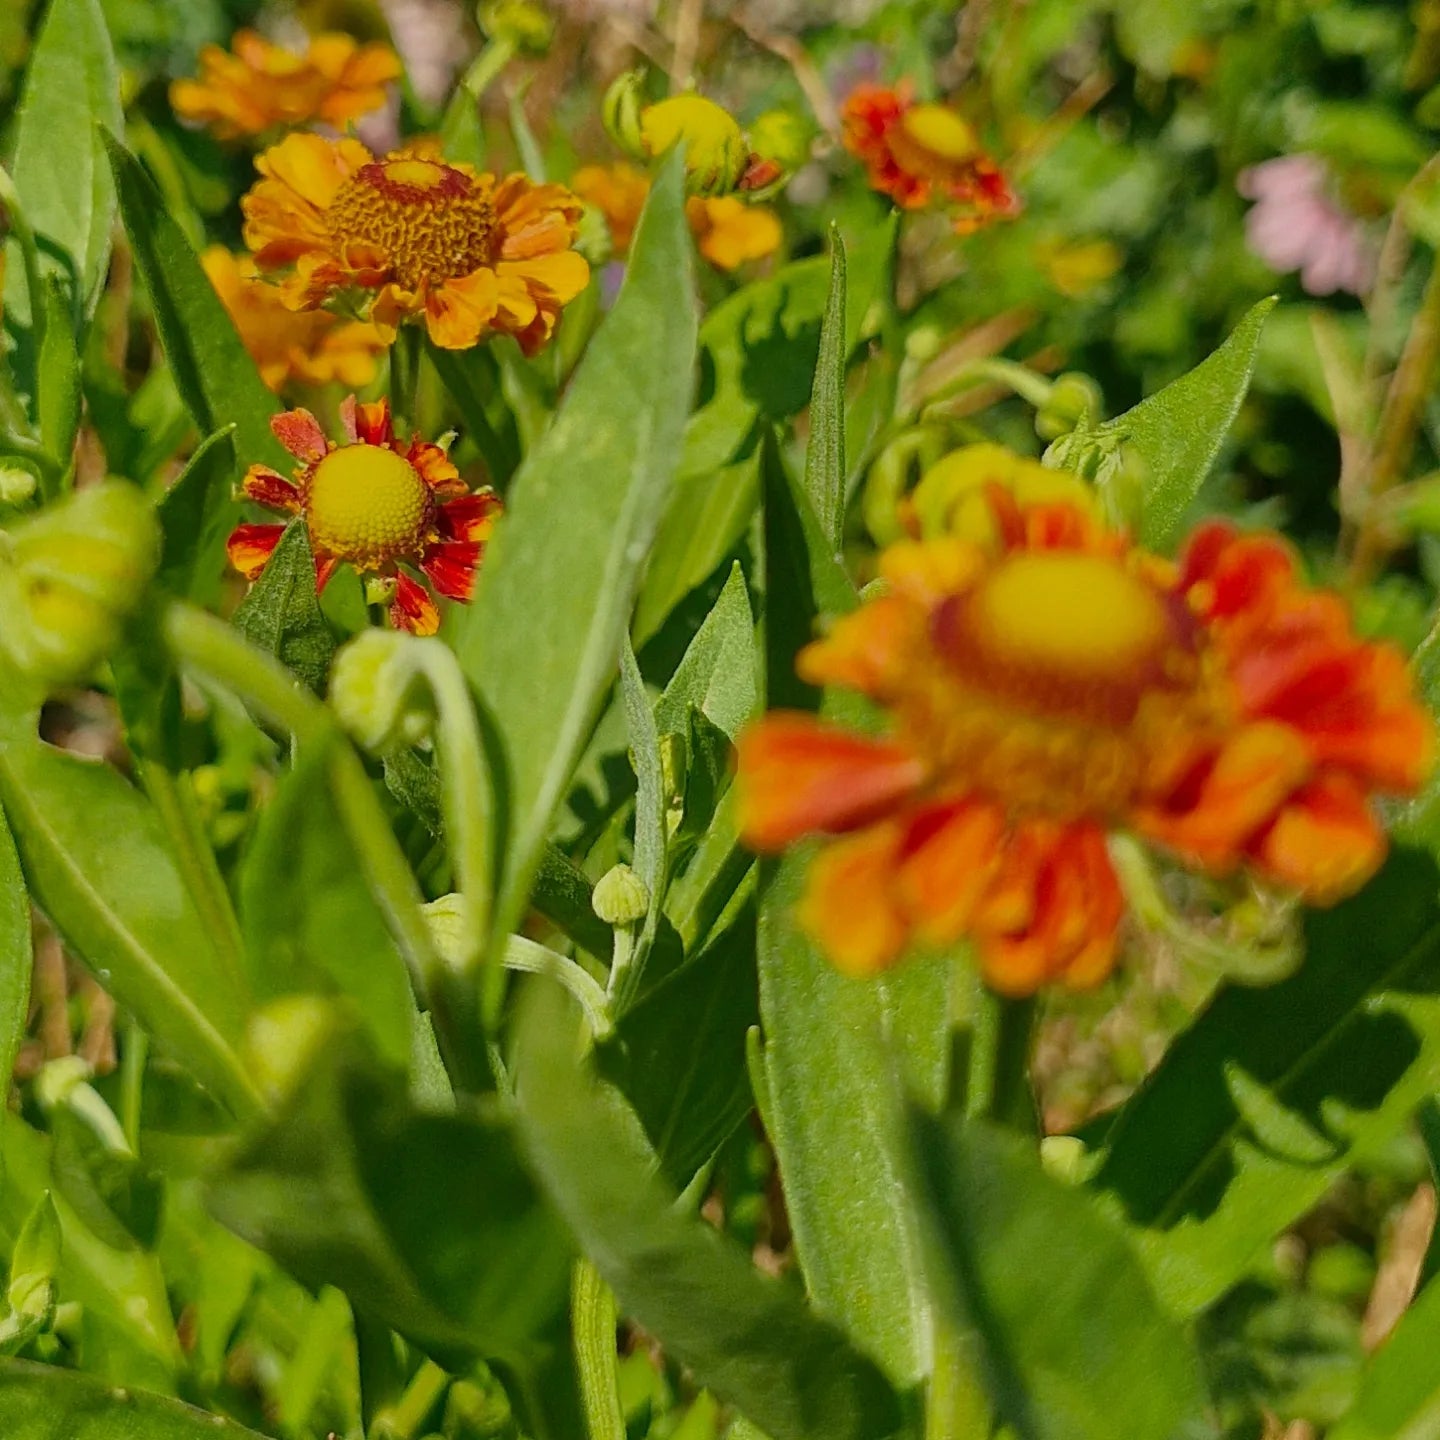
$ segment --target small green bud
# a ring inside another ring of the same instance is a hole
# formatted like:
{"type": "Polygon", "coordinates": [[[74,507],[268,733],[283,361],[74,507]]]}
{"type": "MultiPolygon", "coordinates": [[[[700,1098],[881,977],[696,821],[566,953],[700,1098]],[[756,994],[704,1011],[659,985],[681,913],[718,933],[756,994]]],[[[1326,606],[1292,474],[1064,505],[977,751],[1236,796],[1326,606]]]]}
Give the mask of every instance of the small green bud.
{"type": "Polygon", "coordinates": [[[543,54],[548,50],[554,34],[555,22],[549,13],[531,0],[485,0],[477,8],[477,19],[483,33],[491,40],[508,42],[518,52],[536,55],[543,54]]]}
{"type": "Polygon", "coordinates": [[[575,247],[593,268],[599,268],[608,263],[613,256],[614,244],[610,225],[603,212],[597,206],[587,205],[583,211],[577,227],[575,247]]]}
{"type": "Polygon", "coordinates": [[[1073,431],[1083,422],[1096,420],[1102,412],[1103,396],[1095,381],[1081,372],[1067,372],[1057,377],[1051,387],[1048,399],[1036,412],[1035,427],[1038,437],[1047,440],[1054,440],[1073,431]]]}
{"type": "Polygon", "coordinates": [[[92,1078],[93,1070],[89,1062],[78,1056],[64,1056],[48,1062],[42,1066],[35,1080],[35,1097],[42,1110],[47,1113],[66,1103],[74,1092],[92,1078]]]}
{"type": "Polygon", "coordinates": [[[9,506],[17,506],[25,504],[33,498],[37,488],[37,477],[29,470],[19,466],[0,464],[0,505],[9,506]]]}
{"type": "Polygon", "coordinates": [[[330,675],[329,701],[343,727],[363,749],[377,755],[415,744],[428,737],[435,721],[433,698],[413,655],[414,647],[427,643],[422,639],[397,631],[372,627],[351,639],[336,655],[330,675]]]}
{"type": "Polygon", "coordinates": [[[772,161],[786,174],[791,174],[807,162],[810,157],[812,133],[795,111],[787,109],[772,109],[761,114],[749,128],[750,150],[762,159],[772,161]]]}
{"type": "Polygon", "coordinates": [[[0,552],[0,614],[6,618],[0,640],[13,663],[26,675],[46,685],[60,686],[81,681],[118,645],[125,625],[140,605],[160,560],[160,532],[153,508],[139,489],[123,482],[108,482],[73,493],[40,513],[17,522],[7,530],[0,552]]]}
{"type": "Polygon", "coordinates": [[[616,927],[631,926],[643,920],[648,912],[651,899],[649,889],[643,879],[629,866],[622,863],[611,868],[595,885],[592,897],[592,907],[597,916],[606,923],[616,927]]]}
{"type": "Polygon", "coordinates": [[[692,194],[711,196],[727,194],[736,189],[748,167],[750,150],[738,122],[724,108],[697,94],[675,96],[645,108],[639,115],[640,141],[643,153],[652,158],[660,157],[682,142],[685,147],[686,190],[692,194]]]}
{"type": "Polygon", "coordinates": [[[1096,1168],[1100,1157],[1090,1154],[1082,1140],[1074,1136],[1056,1135],[1043,1138],[1040,1143],[1040,1158],[1044,1169],[1052,1177],[1068,1184],[1077,1185],[1083,1183],[1096,1168]]]}
{"type": "Polygon", "coordinates": [[[622,74],[609,86],[603,99],[601,108],[603,125],[611,140],[625,153],[635,159],[647,158],[641,135],[641,90],[644,74],[636,69],[622,74]]]}
{"type": "Polygon", "coordinates": [[[446,964],[456,969],[465,969],[472,959],[473,947],[467,940],[467,907],[463,895],[452,892],[423,905],[421,909],[435,951],[446,964]]]}
{"type": "Polygon", "coordinates": [[[55,1280],[61,1258],[62,1236],[59,1220],[48,1189],[32,1210],[23,1225],[12,1253],[6,1299],[7,1310],[0,1322],[0,1354],[13,1356],[54,1324],[58,1296],[55,1280]]]}

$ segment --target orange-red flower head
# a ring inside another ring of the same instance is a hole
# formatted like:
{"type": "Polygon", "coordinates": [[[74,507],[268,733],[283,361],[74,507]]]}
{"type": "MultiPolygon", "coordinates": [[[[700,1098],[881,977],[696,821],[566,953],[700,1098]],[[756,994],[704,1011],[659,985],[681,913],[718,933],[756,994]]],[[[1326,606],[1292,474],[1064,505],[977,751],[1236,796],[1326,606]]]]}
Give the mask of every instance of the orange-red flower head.
{"type": "Polygon", "coordinates": [[[338,128],[384,105],[387,85],[401,76],[401,64],[391,47],[377,43],[360,46],[352,37],[334,32],[316,36],[302,56],[271,43],[252,30],[239,30],[233,39],[231,52],[209,44],[200,51],[200,78],[176,80],[170,88],[171,105],[182,119],[207,125],[220,140],[260,135],[273,129],[321,122],[338,128]]]}
{"type": "Polygon", "coordinates": [[[1002,993],[1028,994],[1046,982],[1094,985],[1111,970],[1122,913],[1121,892],[1104,843],[1107,831],[1128,828],[1210,875],[1244,868],[1322,904],[1354,891],[1378,866],[1386,843],[1370,797],[1415,791],[1431,763],[1432,731],[1397,650],[1358,639],[1339,597],[1304,587],[1283,542],[1212,521],[1196,531],[1175,563],[1142,551],[1104,521],[1090,491],[1077,479],[980,445],[944,460],[916,492],[920,537],[888,548],[880,564],[886,588],[800,654],[798,671],[809,682],[858,690],[886,709],[890,731],[882,740],[854,734],[806,714],[772,713],[740,737],[741,831],[754,849],[777,852],[809,833],[833,837],[813,862],[799,920],[844,971],[865,975],[896,962],[909,947],[973,941],[986,981],[1002,993]]]}
{"type": "Polygon", "coordinates": [[[279,286],[285,303],[296,310],[318,309],[342,293],[371,297],[370,319],[388,336],[405,317],[423,318],[436,346],[465,349],[492,333],[512,334],[529,355],[550,339],[564,306],[583,290],[589,279],[588,263],[573,248],[582,204],[569,190],[557,185],[535,185],[518,173],[503,179],[412,151],[376,159],[359,141],[297,133],[256,158],[261,178],[244,198],[245,238],[261,270],[289,273],[279,286]]]}
{"type": "Polygon", "coordinates": [[[321,385],[337,381],[352,389],[367,386],[375,377],[378,358],[386,344],[374,326],[366,322],[348,321],[324,311],[294,312],[284,305],[276,287],[259,278],[253,260],[218,246],[208,248],[201,256],[202,265],[267,386],[278,392],[288,384],[321,385]]]}
{"type": "MultiPolygon", "coordinates": [[[[299,462],[292,482],[265,466],[252,466],[243,481],[244,495],[264,507],[306,520],[320,589],[343,562],[393,588],[389,612],[391,624],[424,636],[437,631],[440,617],[431,593],[409,571],[420,570],[440,595],[468,602],[485,545],[501,504],[490,489],[471,493],[441,447],[414,437],[405,443],[396,438],[387,401],[358,405],[352,395],[341,408],[347,442],[338,446],[328,440],[311,412],[299,408],[273,418],[274,433],[299,462]]],[[[285,528],[283,524],[242,524],[231,534],[227,548],[232,565],[250,581],[259,577],[285,528]]]]}
{"type": "Polygon", "coordinates": [[[915,103],[908,86],[889,87],[863,83],[850,93],[842,112],[844,146],[864,163],[871,186],[907,210],[942,204],[955,210],[955,228],[963,233],[997,218],[1008,218],[1019,212],[1019,203],[999,166],[983,147],[973,127],[955,111],[943,105],[915,103]]]}

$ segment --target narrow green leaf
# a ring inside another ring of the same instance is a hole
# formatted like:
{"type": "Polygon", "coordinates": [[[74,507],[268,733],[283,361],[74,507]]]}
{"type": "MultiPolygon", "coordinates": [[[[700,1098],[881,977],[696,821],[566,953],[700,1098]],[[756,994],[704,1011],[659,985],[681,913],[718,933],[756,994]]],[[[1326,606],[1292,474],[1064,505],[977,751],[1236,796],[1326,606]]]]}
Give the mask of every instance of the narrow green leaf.
{"type": "Polygon", "coordinates": [[[264,1440],[259,1434],[218,1416],[161,1396],[116,1387],[86,1374],[14,1360],[0,1361],[0,1432],[9,1440],[82,1440],[264,1440]]]}
{"type": "MultiPolygon", "coordinates": [[[[9,152],[9,168],[30,224],[40,242],[41,270],[60,274],[84,316],[92,314],[104,280],[110,249],[116,195],[96,130],[101,125],[118,132],[123,124],[119,76],[100,0],[51,0],[30,58],[9,152]]],[[[6,267],[3,308],[7,323],[28,329],[32,302],[17,253],[6,267]]]]}
{"type": "Polygon", "coordinates": [[[235,627],[254,645],[277,657],[314,691],[322,691],[337,644],[322,612],[316,590],[315,565],[304,518],[290,522],[264,569],[232,617],[235,627]]]}
{"type": "Polygon", "coordinates": [[[618,1299],[622,1312],[637,1319],[706,1387],[760,1424],[777,1440],[883,1440],[902,1429],[897,1399],[875,1367],[852,1349],[840,1332],[812,1314],[796,1290],[759,1273],[741,1249],[698,1218],[677,1211],[673,1194],[657,1184],[635,1131],[635,1121],[580,1070],[573,1029],[555,993],[535,987],[522,1014],[517,1089],[521,1133],[537,1177],[618,1299]]]}
{"type": "Polygon", "coordinates": [[[270,430],[269,420],[281,407],[264,383],[182,229],[166,211],[161,197],[136,158],[107,131],[105,139],[119,200],[121,216],[152,306],[159,335],[179,392],[202,434],[209,435],[233,421],[237,453],[243,464],[265,463],[287,474],[294,462],[270,430]]]}
{"type": "Polygon", "coordinates": [[[237,1056],[247,1006],[217,953],[179,873],[152,808],[112,767],[64,753],[29,737],[0,744],[0,792],[32,894],[74,951],[143,1026],[238,1114],[247,1116],[257,1108],[256,1089],[237,1056]]]}
{"type": "Polygon", "coordinates": [[[497,400],[501,382],[498,367],[487,346],[476,346],[464,351],[446,350],[427,342],[426,352],[433,367],[458,407],[465,434],[474,441],[490,473],[491,484],[503,492],[508,488],[520,460],[520,447],[513,420],[497,400]]]}
{"type": "Polygon", "coordinates": [[[511,930],[522,911],[553,813],[561,801],[613,677],[635,592],[667,497],[691,394],[695,324],[689,241],[678,162],[671,160],[652,188],[620,297],[593,341],[549,430],[527,456],[510,491],[508,514],[495,533],[473,603],[456,624],[456,650],[499,743],[505,771],[501,785],[508,824],[494,850],[505,857],[495,921],[497,941],[511,930]],[[536,629],[535,596],[547,596],[547,624],[536,629]]]}
{"type": "Polygon", "coordinates": [[[160,1175],[141,1163],[134,1155],[119,1150],[68,1105],[61,1105],[50,1117],[52,1148],[52,1172],[57,1188],[91,1232],[115,1250],[153,1249],[158,1236],[164,1201],[164,1181],[160,1175]]]}
{"type": "Polygon", "coordinates": [[[845,366],[848,353],[845,329],[846,301],[846,249],[837,225],[830,226],[831,263],[829,287],[821,331],[810,406],[810,428],[805,467],[805,488],[831,550],[838,556],[842,543],[846,503],[845,426],[845,366]]]}
{"type": "Polygon", "coordinates": [[[24,1037],[27,1023],[33,958],[29,898],[14,841],[4,811],[0,808],[0,1075],[13,1075],[15,1060],[24,1037]]]}
{"type": "Polygon", "coordinates": [[[712,608],[692,640],[655,707],[655,720],[660,733],[685,734],[687,712],[693,707],[732,739],[757,705],[758,662],[754,620],[743,570],[736,562],[712,608]]]}
{"type": "Polygon", "coordinates": [[[1177,1314],[1194,1314],[1230,1288],[1271,1240],[1313,1206],[1360,1152],[1383,1144],[1405,1126],[1421,1101],[1440,1089],[1440,877],[1430,857],[1398,849],[1377,878],[1352,901],[1305,917],[1306,963],[1294,977],[1268,988],[1224,987],[1119,1115],[1096,1184],[1116,1197],[1131,1221],[1142,1228],[1140,1248],[1161,1299],[1177,1314]]]}
{"type": "Polygon", "coordinates": [[[261,1002],[296,993],[327,993],[347,996],[381,1056],[392,1068],[405,1068],[410,1058],[414,1008],[407,969],[370,891],[336,808],[328,775],[329,746],[308,745],[263,812],[238,877],[242,922],[256,996],[261,1002]]]}
{"type": "Polygon", "coordinates": [[[158,582],[173,595],[199,605],[212,604],[218,597],[225,564],[225,545],[229,534],[240,517],[240,504],[232,496],[238,467],[235,445],[235,426],[231,424],[207,437],[195,450],[182,472],[160,499],[157,509],[163,532],[163,547],[158,582]]]}
{"type": "Polygon", "coordinates": [[[1100,435],[1114,435],[1134,447],[1147,465],[1139,533],[1143,542],[1153,548],[1163,548],[1173,541],[1185,511],[1199,491],[1243,402],[1254,368],[1264,322],[1277,302],[1272,296],[1254,305],[1223,344],[1196,368],[1100,428],[1100,435]]]}
{"type": "Polygon", "coordinates": [[[1338,1425],[1327,1432],[1330,1440],[1434,1440],[1440,1433],[1440,1374],[1434,1360],[1440,1349],[1440,1285],[1427,1284],[1369,1363],[1353,1407],[1338,1425]]]}
{"type": "Polygon", "coordinates": [[[954,1115],[935,1120],[917,1110],[911,1116],[927,1204],[921,1209],[930,1238],[937,1299],[968,1341],[998,1417],[1022,1440],[1167,1440],[1202,1404],[1197,1361],[1181,1329],[1162,1315],[1141,1268],[1119,1229],[1102,1217],[1085,1194],[1045,1175],[1031,1141],[954,1115]]]}
{"type": "Polygon", "coordinates": [[[531,1353],[537,1336],[565,1307],[573,1252],[522,1168],[511,1132],[490,1109],[458,1115],[420,1113],[413,1108],[401,1073],[381,1068],[337,1025],[321,1044],[272,1125],[249,1140],[210,1185],[210,1207],[224,1224],[271,1255],[308,1287],[337,1286],[366,1314],[452,1364],[481,1354],[519,1361],[531,1353]]]}
{"type": "Polygon", "coordinates": [[[41,443],[58,464],[61,474],[70,470],[75,439],[79,427],[81,411],[81,371],[75,324],[75,314],[69,290],[59,275],[50,272],[43,279],[45,322],[37,369],[37,410],[41,443]]]}

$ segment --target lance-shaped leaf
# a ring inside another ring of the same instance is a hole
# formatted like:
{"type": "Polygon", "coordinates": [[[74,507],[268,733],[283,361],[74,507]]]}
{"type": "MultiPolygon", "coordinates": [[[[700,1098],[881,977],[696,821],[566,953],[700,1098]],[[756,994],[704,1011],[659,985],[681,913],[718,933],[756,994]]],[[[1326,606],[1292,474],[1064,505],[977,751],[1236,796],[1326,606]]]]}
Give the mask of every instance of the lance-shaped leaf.
{"type": "Polygon", "coordinates": [[[29,898],[15,845],[4,811],[0,807],[0,1075],[10,1076],[27,1026],[33,956],[29,898]]]}
{"type": "Polygon", "coordinates": [[[322,690],[337,644],[322,612],[316,590],[316,570],[306,525],[302,517],[289,523],[261,573],[234,614],[233,624],[252,644],[276,656],[313,690],[322,690]]]}

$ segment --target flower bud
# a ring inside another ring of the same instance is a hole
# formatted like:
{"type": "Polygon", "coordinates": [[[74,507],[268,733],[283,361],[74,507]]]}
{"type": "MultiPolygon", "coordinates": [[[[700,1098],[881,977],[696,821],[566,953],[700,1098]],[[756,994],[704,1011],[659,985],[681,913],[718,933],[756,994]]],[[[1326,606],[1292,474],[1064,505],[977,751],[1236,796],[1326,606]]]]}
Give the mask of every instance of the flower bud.
{"type": "Polygon", "coordinates": [[[23,1224],[12,1253],[6,1299],[8,1311],[0,1325],[0,1354],[13,1354],[50,1325],[54,1317],[57,1295],[55,1279],[61,1259],[62,1235],[57,1213],[48,1189],[43,1194],[23,1224]]]}
{"type": "Polygon", "coordinates": [[[913,481],[937,463],[947,449],[947,433],[939,427],[922,425],[905,431],[883,449],[867,471],[862,498],[862,513],[867,529],[878,544],[890,544],[902,538],[906,532],[902,511],[904,499],[913,481]]]}
{"type": "Polygon", "coordinates": [[[615,247],[610,223],[601,209],[594,205],[587,205],[578,222],[575,247],[594,269],[600,269],[613,258],[615,247]]]}
{"type": "Polygon", "coordinates": [[[1042,439],[1054,440],[1076,429],[1082,422],[1095,420],[1100,414],[1103,398],[1096,382],[1082,372],[1067,372],[1059,376],[1052,385],[1048,399],[1037,411],[1035,419],[1036,434],[1042,439]]]}
{"type": "Polygon", "coordinates": [[[464,969],[471,961],[473,948],[468,939],[467,905],[463,896],[452,892],[423,905],[421,909],[435,951],[446,964],[457,969],[464,969]]]}
{"type": "Polygon", "coordinates": [[[648,912],[651,897],[646,882],[629,866],[622,863],[611,868],[595,885],[592,897],[592,909],[603,922],[617,927],[634,925],[643,920],[648,912]]]}
{"type": "Polygon", "coordinates": [[[602,121],[607,134],[620,149],[635,159],[645,159],[646,155],[641,136],[641,90],[643,75],[641,71],[633,70],[621,74],[608,88],[602,102],[602,121]]]}
{"type": "Polygon", "coordinates": [[[810,158],[811,144],[811,131],[793,110],[773,109],[762,113],[749,127],[749,146],[753,155],[772,162],[787,175],[799,169],[810,158]]]}
{"type": "Polygon", "coordinates": [[[82,681],[118,644],[125,624],[138,608],[160,561],[160,531],[152,506],[137,487],[121,482],[109,482],[76,492],[51,507],[10,527],[0,539],[0,612],[6,618],[0,640],[13,663],[28,676],[50,686],[82,681]]]}
{"type": "Polygon", "coordinates": [[[477,17],[481,30],[490,40],[507,42],[518,52],[539,55],[548,51],[556,25],[550,14],[531,0],[485,0],[478,6],[477,17]]]}
{"type": "Polygon", "coordinates": [[[0,464],[0,505],[9,506],[23,505],[33,498],[37,487],[37,481],[35,475],[27,469],[13,465],[0,464]]]}
{"type": "Polygon", "coordinates": [[[685,148],[686,188],[691,194],[720,195],[733,191],[746,173],[750,151],[737,120],[721,107],[697,94],[676,96],[645,108],[639,118],[642,152],[655,159],[683,141],[685,148]]]}
{"type": "Polygon", "coordinates": [[[366,752],[381,754],[419,743],[430,735],[435,719],[432,693],[414,659],[413,649],[427,642],[400,631],[374,628],[362,632],[340,649],[331,667],[329,701],[343,727],[366,752]]]}

